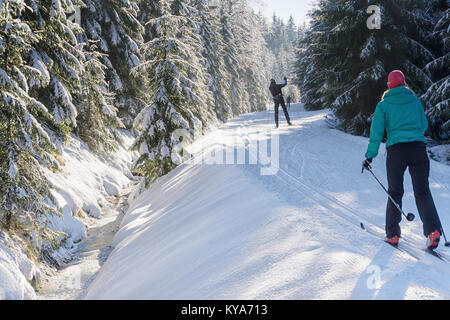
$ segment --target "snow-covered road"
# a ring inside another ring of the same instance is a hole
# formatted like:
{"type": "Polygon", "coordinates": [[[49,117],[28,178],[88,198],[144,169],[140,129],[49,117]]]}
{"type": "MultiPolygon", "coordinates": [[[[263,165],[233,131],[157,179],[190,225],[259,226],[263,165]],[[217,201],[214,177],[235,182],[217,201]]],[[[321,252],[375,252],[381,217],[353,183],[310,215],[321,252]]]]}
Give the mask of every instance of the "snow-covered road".
{"type": "MultiPolygon", "coordinates": [[[[305,112],[300,105],[293,105],[291,110],[294,126],[287,127],[281,114],[280,128],[274,131],[273,112],[254,113],[233,120],[196,141],[197,155],[155,183],[132,204],[113,242],[114,249],[87,292],[87,299],[429,299],[450,299],[450,265],[420,251],[418,259],[391,247],[361,230],[359,224],[363,222],[382,231],[384,226],[385,194],[368,173],[361,174],[361,166],[368,140],[328,128],[325,120],[327,111],[305,112]],[[222,156],[221,149],[232,153],[235,142],[244,137],[248,143],[244,160],[238,151],[231,157],[222,156]],[[262,167],[271,167],[276,174],[264,176],[262,167]],[[257,151],[261,152],[258,163],[266,166],[253,164],[257,151]],[[235,164],[217,164],[224,157],[235,164]],[[272,152],[262,157],[266,144],[272,152]]],[[[450,226],[450,167],[432,161],[430,185],[444,227],[450,226]]],[[[420,220],[413,222],[402,221],[402,233],[422,247],[425,243],[420,220]]],[[[405,173],[404,211],[416,212],[410,177],[405,173]]],[[[385,153],[382,145],[379,157],[373,161],[374,172],[385,182],[385,153]]],[[[440,250],[449,254],[448,249],[441,245],[440,250]]]]}

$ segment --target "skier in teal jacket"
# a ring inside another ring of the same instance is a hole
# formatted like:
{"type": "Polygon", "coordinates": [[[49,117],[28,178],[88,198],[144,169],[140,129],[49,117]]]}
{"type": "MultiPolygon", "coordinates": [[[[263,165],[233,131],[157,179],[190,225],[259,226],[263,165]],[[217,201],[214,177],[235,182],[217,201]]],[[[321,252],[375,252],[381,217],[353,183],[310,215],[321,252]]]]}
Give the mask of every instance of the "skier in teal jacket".
{"type": "MultiPolygon", "coordinates": [[[[424,134],[428,127],[428,122],[422,104],[412,91],[406,87],[405,77],[399,69],[389,73],[388,86],[390,90],[385,93],[382,100],[377,106],[373,118],[370,133],[370,141],[366,154],[366,159],[363,163],[363,168],[369,168],[373,158],[377,156],[380,144],[386,132],[387,140],[386,144],[387,152],[386,164],[388,180],[388,193],[400,206],[402,205],[404,173],[408,167],[411,175],[416,203],[423,224],[424,234],[427,238],[427,247],[434,250],[439,244],[442,228],[429,187],[428,177],[429,179],[430,162],[426,150],[426,139],[424,134]]],[[[396,246],[401,235],[400,225],[401,214],[392,201],[388,200],[386,212],[386,229],[387,241],[396,246]]]]}

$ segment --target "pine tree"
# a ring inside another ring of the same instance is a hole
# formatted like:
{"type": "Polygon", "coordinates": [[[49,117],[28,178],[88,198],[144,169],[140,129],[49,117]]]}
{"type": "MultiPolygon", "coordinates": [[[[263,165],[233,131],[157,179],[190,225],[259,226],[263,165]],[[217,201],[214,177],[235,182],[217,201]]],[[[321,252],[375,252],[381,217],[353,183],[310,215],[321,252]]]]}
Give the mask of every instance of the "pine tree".
{"type": "Polygon", "coordinates": [[[212,96],[216,116],[221,121],[226,122],[231,115],[231,111],[228,92],[229,93],[230,89],[227,81],[227,75],[225,71],[225,62],[224,58],[225,52],[225,45],[219,32],[219,18],[216,11],[211,9],[204,0],[196,0],[194,3],[197,13],[196,17],[198,28],[198,34],[200,35],[202,44],[202,55],[204,59],[204,66],[208,76],[208,86],[212,96]]]}
{"type": "MultiPolygon", "coordinates": [[[[258,13],[257,18],[258,23],[258,27],[261,33],[263,38],[262,45],[261,62],[263,66],[263,70],[259,70],[264,72],[264,77],[266,81],[278,76],[282,77],[282,74],[274,72],[275,68],[278,63],[278,59],[276,59],[273,46],[269,43],[273,40],[272,27],[270,23],[267,18],[260,13],[258,13]]],[[[267,101],[272,101],[270,93],[266,90],[267,96],[267,101]]],[[[267,90],[268,88],[267,81],[263,87],[267,90]]]]}
{"type": "Polygon", "coordinates": [[[295,84],[298,86],[301,93],[301,100],[306,110],[317,110],[322,109],[326,106],[324,99],[327,79],[318,64],[318,60],[319,56],[324,54],[317,42],[318,41],[317,36],[320,32],[315,29],[315,31],[308,30],[300,40],[297,50],[297,62],[295,65],[295,84]]]}
{"type": "Polygon", "coordinates": [[[288,21],[286,28],[287,39],[287,43],[293,45],[297,42],[298,38],[298,29],[295,23],[293,16],[291,15],[288,21]]]}
{"type": "MultiPolygon", "coordinates": [[[[431,83],[430,79],[422,69],[434,56],[426,46],[426,36],[430,21],[425,9],[427,1],[401,1],[385,0],[374,3],[380,7],[382,15],[382,26],[380,30],[367,28],[367,20],[370,16],[365,12],[370,4],[363,0],[343,1],[321,0],[313,16],[312,32],[319,34],[313,37],[311,45],[315,46],[309,55],[314,71],[305,73],[304,77],[313,76],[309,84],[322,82],[323,96],[323,108],[331,107],[340,121],[340,128],[353,134],[368,135],[371,116],[386,87],[387,74],[392,70],[401,69],[407,77],[409,87],[419,95],[423,94],[431,83]],[[319,78],[313,74],[320,74],[319,78]]],[[[311,100],[316,101],[318,97],[314,96],[311,100]]]]}
{"type": "Polygon", "coordinates": [[[115,97],[113,103],[119,110],[120,117],[128,127],[131,127],[134,118],[143,107],[141,92],[145,90],[142,86],[142,78],[146,76],[145,74],[137,74],[135,78],[131,76],[131,69],[139,65],[142,58],[140,52],[140,48],[143,41],[144,28],[139,21],[139,8],[136,1],[108,0],[95,1],[91,0],[84,0],[86,7],[81,13],[83,29],[84,27],[86,36],[81,39],[83,43],[89,43],[88,39],[97,41],[98,51],[102,53],[100,60],[106,67],[105,74],[109,90],[115,93],[115,97]]]}
{"type": "Polygon", "coordinates": [[[144,27],[144,42],[148,42],[156,36],[156,34],[151,25],[151,24],[146,23],[153,18],[158,17],[160,13],[159,1],[151,1],[139,0],[138,3],[139,13],[138,15],[140,24],[144,27]]]}
{"type": "Polygon", "coordinates": [[[41,73],[42,81],[32,81],[30,87],[30,94],[47,107],[52,114],[55,124],[51,129],[58,136],[67,139],[69,134],[75,130],[89,144],[92,149],[100,152],[114,149],[114,127],[120,126],[120,122],[114,114],[116,109],[108,105],[106,101],[110,95],[108,91],[108,84],[104,81],[105,75],[105,70],[98,59],[105,58],[105,55],[99,55],[92,50],[84,31],[78,24],[70,22],[67,18],[67,13],[75,12],[75,5],[83,7],[83,1],[74,1],[46,0],[38,2],[34,0],[29,0],[32,11],[26,11],[24,18],[40,35],[39,41],[34,45],[30,55],[32,63],[41,73]],[[98,73],[93,76],[93,70],[98,73]],[[103,121],[95,121],[96,118],[103,121]],[[77,128],[80,123],[81,127],[77,128]]]}
{"type": "Polygon", "coordinates": [[[1,174],[0,197],[0,218],[3,225],[16,230],[30,241],[35,252],[45,253],[54,250],[63,243],[66,235],[52,231],[46,227],[49,215],[61,213],[52,198],[51,186],[44,173],[45,169],[58,170],[60,165],[56,157],[62,149],[62,143],[77,126],[77,120],[101,119],[97,122],[83,123],[86,137],[94,138],[96,146],[100,145],[108,148],[113,144],[114,108],[108,105],[104,99],[108,95],[102,67],[98,60],[98,54],[94,50],[84,51],[83,45],[76,39],[84,30],[67,20],[66,12],[74,11],[73,3],[81,6],[81,2],[52,0],[48,1],[5,1],[1,0],[0,5],[0,54],[3,58],[0,64],[0,170],[1,174]],[[104,133],[101,137],[95,135],[96,131],[104,133]]]}
{"type": "Polygon", "coordinates": [[[43,173],[42,166],[56,169],[59,165],[55,158],[57,148],[50,137],[47,126],[53,122],[53,118],[46,107],[30,95],[30,83],[47,80],[35,66],[30,66],[27,61],[36,43],[40,41],[39,37],[22,18],[22,14],[28,9],[24,1],[16,1],[1,0],[0,5],[0,55],[2,59],[0,65],[0,217],[1,225],[22,234],[30,241],[37,252],[43,244],[41,240],[62,241],[62,237],[51,233],[46,227],[47,216],[51,214],[58,214],[58,209],[55,205],[50,192],[50,186],[43,173]]]}
{"type": "Polygon", "coordinates": [[[83,70],[82,61],[84,57],[82,46],[77,42],[76,34],[84,32],[79,26],[67,20],[66,12],[74,12],[74,5],[83,5],[80,1],[41,0],[43,1],[27,0],[28,5],[32,10],[25,11],[23,18],[35,32],[39,33],[39,41],[33,45],[30,55],[33,64],[40,71],[42,80],[32,82],[30,86],[30,95],[47,107],[53,116],[55,122],[62,130],[55,129],[63,138],[67,138],[68,134],[77,124],[78,108],[73,96],[80,91],[81,77],[83,70]]]}
{"type": "Polygon", "coordinates": [[[424,104],[429,122],[429,132],[432,138],[444,143],[450,141],[450,47],[450,16],[449,1],[438,1],[436,10],[438,12],[433,32],[432,37],[435,42],[434,50],[436,54],[434,59],[426,65],[424,69],[433,81],[433,84],[429,87],[427,91],[421,98],[424,104]]]}
{"type": "Polygon", "coordinates": [[[237,39],[236,39],[232,29],[232,23],[231,19],[233,11],[233,6],[232,1],[229,0],[225,1],[221,1],[219,9],[220,23],[220,33],[225,44],[225,49],[224,56],[227,78],[227,86],[230,88],[228,94],[231,108],[233,116],[242,114],[246,111],[242,103],[244,94],[240,80],[240,76],[238,68],[239,64],[238,55],[237,39]]]}
{"type": "Polygon", "coordinates": [[[91,42],[85,50],[85,60],[83,60],[83,69],[81,86],[82,90],[77,95],[80,101],[80,111],[77,119],[78,125],[76,129],[77,134],[96,154],[105,155],[116,149],[120,141],[115,131],[116,128],[124,126],[117,116],[118,112],[117,108],[112,105],[115,96],[107,91],[106,73],[107,67],[100,62],[102,55],[97,50],[96,45],[91,42]]]}
{"type": "MultiPolygon", "coordinates": [[[[320,1],[314,11],[310,13],[311,22],[310,27],[306,29],[300,37],[297,46],[297,61],[295,65],[295,81],[301,92],[301,100],[304,104],[306,110],[316,110],[326,108],[327,106],[325,97],[328,87],[327,83],[329,79],[324,64],[331,60],[331,55],[328,49],[329,42],[328,35],[332,32],[332,27],[329,22],[324,16],[327,11],[325,9],[328,2],[320,1]]],[[[329,63],[329,65],[341,63],[335,60],[329,63]]]]}
{"type": "Polygon", "coordinates": [[[135,120],[135,127],[140,133],[134,145],[134,149],[140,150],[141,155],[134,167],[134,171],[149,178],[150,180],[167,173],[176,165],[172,160],[172,150],[180,142],[173,138],[172,133],[178,129],[186,129],[192,134],[196,128],[206,127],[207,116],[208,112],[204,110],[205,102],[201,93],[201,84],[192,80],[201,78],[203,70],[197,59],[194,43],[185,43],[186,38],[195,42],[195,38],[188,37],[189,26],[188,17],[172,14],[170,5],[174,3],[166,0],[160,0],[156,2],[159,9],[158,16],[147,23],[151,28],[154,38],[143,46],[145,61],[132,72],[144,72],[150,75],[146,84],[152,94],[151,99],[152,103],[143,109],[135,120]]]}
{"type": "Polygon", "coordinates": [[[244,113],[253,112],[265,109],[268,93],[267,85],[270,79],[266,79],[266,74],[262,71],[266,68],[262,64],[263,58],[262,56],[263,52],[264,40],[260,29],[256,15],[249,9],[246,2],[239,2],[234,5],[233,10],[232,29],[237,46],[238,52],[238,63],[237,67],[240,78],[239,86],[243,89],[241,93],[241,109],[240,114],[244,113]]]}
{"type": "Polygon", "coordinates": [[[212,108],[213,104],[213,99],[212,94],[208,87],[208,75],[205,66],[205,62],[202,53],[204,47],[201,36],[198,32],[199,28],[196,19],[198,12],[195,7],[195,0],[172,0],[171,5],[171,12],[174,16],[183,18],[183,22],[179,24],[176,34],[177,39],[186,45],[187,51],[187,55],[182,56],[186,61],[190,61],[192,67],[186,70],[187,74],[193,85],[191,89],[186,82],[184,89],[191,92],[195,92],[197,103],[192,105],[192,112],[202,121],[204,128],[210,124],[215,122],[216,117],[212,108]]]}
{"type": "Polygon", "coordinates": [[[267,60],[265,56],[267,52],[258,16],[249,8],[247,1],[241,0],[228,0],[220,2],[219,13],[221,17],[220,22],[220,32],[225,44],[225,64],[228,77],[228,83],[230,87],[230,105],[234,116],[246,113],[264,109],[268,98],[267,90],[269,79],[267,69],[263,62],[267,60]]]}

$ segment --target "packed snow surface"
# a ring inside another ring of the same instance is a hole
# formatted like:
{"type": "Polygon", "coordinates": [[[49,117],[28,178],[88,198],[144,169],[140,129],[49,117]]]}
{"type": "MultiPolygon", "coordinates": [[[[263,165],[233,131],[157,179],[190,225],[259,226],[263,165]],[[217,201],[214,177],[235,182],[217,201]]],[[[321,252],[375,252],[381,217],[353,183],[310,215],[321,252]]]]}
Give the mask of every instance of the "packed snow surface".
{"type": "Polygon", "coordinates": [[[429,151],[430,155],[434,160],[450,165],[450,144],[445,144],[447,145],[438,145],[430,148],[429,151]]]}
{"type": "MultiPolygon", "coordinates": [[[[273,111],[247,115],[231,121],[196,141],[192,150],[196,155],[156,182],[132,203],[112,244],[114,249],[87,292],[86,299],[450,299],[450,265],[418,249],[416,258],[392,247],[361,229],[360,222],[365,222],[383,233],[387,196],[369,173],[361,174],[361,166],[368,143],[368,138],[352,136],[327,127],[325,119],[328,111],[305,112],[301,105],[293,105],[291,110],[294,126],[288,127],[280,113],[280,129],[274,130],[273,111]],[[238,148],[233,157],[233,147],[240,143],[247,146],[238,148]],[[259,151],[258,164],[253,164],[259,151]],[[271,149],[271,153],[264,152],[266,147],[271,149]]],[[[444,227],[450,227],[450,167],[431,161],[430,186],[444,227]]],[[[415,222],[402,221],[402,232],[419,246],[426,246],[421,223],[418,214],[415,222]]],[[[405,172],[404,211],[417,213],[409,173],[405,172]]],[[[373,163],[374,173],[386,184],[384,145],[373,163]]],[[[438,250],[448,254],[449,249],[441,245],[438,250]]]]}

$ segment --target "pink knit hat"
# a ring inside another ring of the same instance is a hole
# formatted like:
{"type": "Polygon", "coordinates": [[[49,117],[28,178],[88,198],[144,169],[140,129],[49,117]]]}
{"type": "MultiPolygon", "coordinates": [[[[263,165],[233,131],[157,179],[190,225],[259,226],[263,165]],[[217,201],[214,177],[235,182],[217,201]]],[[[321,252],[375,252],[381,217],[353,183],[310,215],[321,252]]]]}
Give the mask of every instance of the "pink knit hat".
{"type": "Polygon", "coordinates": [[[405,77],[401,70],[395,70],[391,72],[388,77],[388,86],[390,90],[399,86],[406,86],[405,77]]]}

